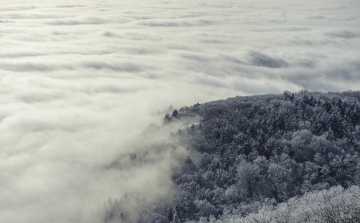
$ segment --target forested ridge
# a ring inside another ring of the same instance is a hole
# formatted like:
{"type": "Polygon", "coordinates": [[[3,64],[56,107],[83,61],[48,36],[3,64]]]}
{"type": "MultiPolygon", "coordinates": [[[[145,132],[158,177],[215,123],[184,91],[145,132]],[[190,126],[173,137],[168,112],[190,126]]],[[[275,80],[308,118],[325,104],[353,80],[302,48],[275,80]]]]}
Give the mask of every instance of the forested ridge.
{"type": "MultiPolygon", "coordinates": [[[[360,143],[360,92],[351,91],[339,93],[324,93],[303,91],[296,93],[286,91],[280,95],[266,95],[238,97],[180,108],[165,116],[163,126],[193,117],[199,117],[197,121],[171,134],[170,138],[176,138],[178,142],[189,150],[190,156],[184,160],[182,167],[172,174],[172,180],[177,188],[175,198],[170,202],[159,202],[143,212],[137,222],[202,222],[221,222],[225,223],[240,222],[360,222],[360,143]]],[[[120,222],[127,222],[125,215],[121,212],[120,222]]],[[[108,218],[109,222],[114,218],[108,218]]]]}

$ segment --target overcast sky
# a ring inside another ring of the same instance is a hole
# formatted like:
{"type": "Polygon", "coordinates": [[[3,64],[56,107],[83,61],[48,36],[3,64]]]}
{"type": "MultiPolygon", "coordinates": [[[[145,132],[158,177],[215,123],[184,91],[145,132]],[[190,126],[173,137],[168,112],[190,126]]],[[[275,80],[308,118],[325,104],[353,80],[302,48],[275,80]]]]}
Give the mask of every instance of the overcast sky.
{"type": "Polygon", "coordinates": [[[75,0],[71,1],[19,0],[0,0],[0,220],[8,223],[89,222],[97,217],[108,198],[118,198],[130,190],[140,193],[165,190],[158,182],[168,182],[170,190],[169,171],[177,158],[166,153],[158,158],[158,162],[129,172],[103,169],[103,166],[120,155],[135,150],[128,143],[150,123],[162,123],[158,116],[150,115],[171,105],[177,107],[240,95],[280,93],[286,90],[297,91],[303,88],[320,91],[360,90],[360,2],[356,0],[307,0],[299,1],[277,0],[207,0],[176,1],[152,0],[75,0]]]}

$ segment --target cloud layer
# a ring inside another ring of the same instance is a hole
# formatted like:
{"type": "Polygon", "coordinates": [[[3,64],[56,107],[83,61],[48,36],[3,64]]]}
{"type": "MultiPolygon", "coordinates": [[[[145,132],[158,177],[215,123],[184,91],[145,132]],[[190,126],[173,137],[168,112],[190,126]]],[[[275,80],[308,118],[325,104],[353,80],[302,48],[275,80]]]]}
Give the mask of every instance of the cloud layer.
{"type": "MultiPolygon", "coordinates": [[[[132,190],[142,194],[149,184],[154,191],[166,191],[158,182],[167,182],[168,170],[176,166],[174,154],[163,153],[154,165],[138,167],[129,172],[102,168],[124,154],[149,149],[145,146],[135,146],[130,142],[150,123],[161,123],[159,116],[150,115],[171,105],[176,107],[238,95],[270,93],[279,93],[285,90],[297,91],[303,88],[321,91],[359,90],[360,86],[360,2],[329,0],[295,2],[282,0],[233,1],[229,0],[191,1],[145,1],[89,0],[67,1],[14,0],[0,3],[0,196],[0,218],[5,222],[90,222],[100,216],[102,205],[110,198],[117,198],[132,190]]],[[[166,192],[171,192],[171,186],[169,182],[166,192]]],[[[181,148],[176,155],[184,154],[181,148]]]]}

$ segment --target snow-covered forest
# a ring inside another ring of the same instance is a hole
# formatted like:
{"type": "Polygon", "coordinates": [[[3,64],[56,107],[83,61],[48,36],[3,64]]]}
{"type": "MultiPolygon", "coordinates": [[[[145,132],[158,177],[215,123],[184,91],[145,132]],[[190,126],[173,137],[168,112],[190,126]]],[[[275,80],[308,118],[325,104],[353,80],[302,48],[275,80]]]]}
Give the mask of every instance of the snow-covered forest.
{"type": "MultiPolygon", "coordinates": [[[[113,162],[108,168],[119,168],[119,164],[127,160],[134,165],[151,162],[151,154],[157,151],[168,151],[176,153],[176,147],[185,147],[189,155],[186,159],[182,157],[181,167],[174,168],[171,178],[176,190],[172,200],[160,200],[142,207],[137,217],[132,216],[127,201],[135,199],[124,198],[109,202],[104,218],[104,222],[198,222],[202,223],[209,222],[225,223],[248,222],[360,222],[360,216],[360,143],[360,92],[324,93],[310,92],[303,90],[297,93],[286,91],[280,95],[266,95],[237,97],[176,109],[165,115],[163,126],[151,125],[144,135],[152,131],[158,131],[172,124],[186,123],[165,140],[153,142],[153,149],[143,153],[134,153],[122,158],[122,162],[113,162]]],[[[138,202],[142,203],[142,198],[138,197],[138,202]]]]}

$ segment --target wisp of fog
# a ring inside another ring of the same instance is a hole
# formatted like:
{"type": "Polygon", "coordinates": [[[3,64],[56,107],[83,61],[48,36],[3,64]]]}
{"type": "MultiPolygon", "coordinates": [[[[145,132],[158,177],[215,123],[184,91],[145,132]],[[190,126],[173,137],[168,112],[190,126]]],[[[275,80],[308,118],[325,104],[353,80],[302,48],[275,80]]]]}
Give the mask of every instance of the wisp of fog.
{"type": "Polygon", "coordinates": [[[285,90],[296,91],[304,88],[319,91],[340,91],[360,88],[360,2],[353,0],[288,1],[284,0],[202,0],[182,1],[145,0],[78,0],[70,1],[14,0],[8,1],[0,0],[0,216],[1,222],[13,223],[84,222],[102,222],[104,206],[129,194],[137,194],[145,198],[150,203],[159,199],[171,200],[174,189],[170,178],[172,170],[178,166],[186,155],[186,148],[156,150],[149,145],[154,142],[166,139],[170,132],[182,127],[179,125],[146,138],[142,133],[151,122],[161,126],[163,114],[157,115],[158,110],[163,111],[171,105],[175,108],[232,96],[269,93],[279,93],[285,90]],[[127,165],[121,157],[135,153],[140,154],[153,151],[152,162],[135,166],[127,165]]]}

